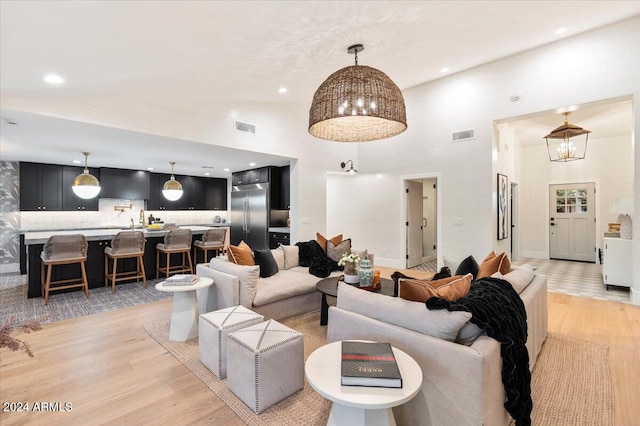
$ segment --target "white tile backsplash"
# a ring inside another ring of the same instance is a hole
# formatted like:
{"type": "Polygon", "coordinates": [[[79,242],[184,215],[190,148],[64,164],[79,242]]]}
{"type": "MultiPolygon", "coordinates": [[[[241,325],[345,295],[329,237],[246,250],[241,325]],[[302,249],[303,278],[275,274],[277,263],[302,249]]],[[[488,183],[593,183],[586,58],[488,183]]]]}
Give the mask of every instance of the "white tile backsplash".
{"type": "Polygon", "coordinates": [[[150,214],[161,219],[166,223],[175,223],[179,225],[194,224],[213,224],[215,216],[228,219],[228,211],[199,210],[159,211],[145,211],[143,200],[99,199],[99,211],[28,212],[24,211],[20,213],[22,230],[74,229],[82,228],[128,227],[132,218],[135,225],[139,225],[140,211],[143,209],[146,222],[150,214]],[[128,206],[124,211],[114,210],[114,206],[128,206]],[[131,203],[131,209],[127,208],[131,203]]]}

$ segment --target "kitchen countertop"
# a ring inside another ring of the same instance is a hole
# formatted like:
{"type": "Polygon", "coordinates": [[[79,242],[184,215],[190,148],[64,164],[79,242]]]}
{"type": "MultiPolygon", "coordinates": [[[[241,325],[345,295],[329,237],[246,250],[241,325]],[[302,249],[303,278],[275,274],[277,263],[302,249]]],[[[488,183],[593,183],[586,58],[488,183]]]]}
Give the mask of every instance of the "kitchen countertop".
{"type": "MultiPolygon", "coordinates": [[[[80,229],[55,231],[45,231],[25,232],[25,245],[31,245],[44,244],[51,235],[64,235],[77,234],[79,233],[85,235],[87,241],[99,241],[112,239],[119,231],[129,229],[115,228],[101,228],[95,229],[78,230],[80,229]]],[[[186,228],[191,229],[192,233],[197,235],[202,234],[213,226],[180,226],[180,228],[186,228]]],[[[144,232],[146,237],[164,237],[168,232],[168,230],[163,230],[153,231],[145,230],[144,232]]],[[[136,228],[135,230],[140,230],[140,228],[136,228]]]]}

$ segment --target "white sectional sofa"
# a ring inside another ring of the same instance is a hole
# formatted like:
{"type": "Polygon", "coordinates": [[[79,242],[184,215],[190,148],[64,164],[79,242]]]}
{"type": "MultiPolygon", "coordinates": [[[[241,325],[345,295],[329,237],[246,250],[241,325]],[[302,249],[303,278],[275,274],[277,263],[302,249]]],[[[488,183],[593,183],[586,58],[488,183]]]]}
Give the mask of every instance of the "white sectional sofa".
{"type": "MultiPolygon", "coordinates": [[[[506,397],[501,377],[502,361],[499,342],[485,335],[480,335],[470,346],[452,342],[459,332],[470,325],[462,315],[472,315],[466,312],[427,311],[424,303],[410,301],[362,291],[340,284],[338,291],[337,307],[330,307],[327,342],[357,339],[387,342],[411,355],[419,363],[423,373],[423,384],[420,393],[408,403],[394,408],[394,414],[398,425],[435,425],[439,426],[486,425],[508,425],[511,420],[503,405],[506,397]]],[[[524,303],[527,314],[528,336],[527,347],[532,370],[547,334],[547,280],[545,275],[535,275],[532,280],[517,288],[524,303]]]]}
{"type": "MultiPolygon", "coordinates": [[[[272,251],[279,270],[276,274],[267,278],[259,278],[259,266],[247,266],[237,265],[222,258],[213,258],[209,264],[198,264],[196,268],[197,275],[212,278],[214,283],[210,290],[213,305],[220,309],[236,305],[242,305],[270,319],[280,320],[304,314],[320,309],[321,301],[321,294],[316,288],[316,283],[321,279],[309,273],[309,267],[298,266],[297,247],[282,246],[272,251]]],[[[330,275],[337,277],[343,272],[335,271],[330,275]]]]}

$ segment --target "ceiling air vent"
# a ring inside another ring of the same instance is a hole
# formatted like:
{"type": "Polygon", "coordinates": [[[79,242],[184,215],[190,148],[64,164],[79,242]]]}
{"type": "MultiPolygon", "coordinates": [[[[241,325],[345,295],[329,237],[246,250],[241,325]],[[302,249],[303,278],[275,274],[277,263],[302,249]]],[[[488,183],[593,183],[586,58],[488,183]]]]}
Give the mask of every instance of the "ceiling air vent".
{"type": "Polygon", "coordinates": [[[467,140],[475,139],[475,129],[469,129],[471,130],[466,130],[455,132],[452,133],[452,136],[451,141],[454,142],[466,141],[467,140]]]}
{"type": "Polygon", "coordinates": [[[252,134],[256,134],[256,126],[251,124],[238,121],[234,121],[234,130],[240,132],[252,134]]]}

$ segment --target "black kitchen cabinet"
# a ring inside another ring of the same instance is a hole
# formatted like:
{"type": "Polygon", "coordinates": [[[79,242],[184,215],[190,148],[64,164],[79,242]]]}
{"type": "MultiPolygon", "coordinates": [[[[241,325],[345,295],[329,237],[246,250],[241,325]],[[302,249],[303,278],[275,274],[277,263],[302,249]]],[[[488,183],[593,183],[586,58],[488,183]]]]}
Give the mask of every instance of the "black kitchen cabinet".
{"type": "MultiPolygon", "coordinates": [[[[99,207],[99,201],[100,194],[92,199],[83,199],[77,196],[73,191],[72,186],[75,178],[84,172],[84,168],[80,167],[66,166],[62,166],[62,185],[61,189],[62,193],[62,210],[67,211],[98,211],[99,207]]],[[[100,180],[99,169],[93,169],[90,168],[88,172],[100,180]]]]}
{"type": "Polygon", "coordinates": [[[109,168],[100,168],[101,192],[99,198],[110,198],[136,200],[150,199],[150,173],[146,171],[129,170],[109,168]]]}
{"type": "Polygon", "coordinates": [[[205,205],[207,184],[206,179],[192,176],[176,176],[176,178],[181,184],[184,192],[181,198],[177,202],[177,208],[180,210],[205,210],[205,205]]]}
{"type": "Polygon", "coordinates": [[[290,245],[290,234],[282,232],[269,232],[269,249],[273,249],[277,248],[280,244],[283,245],[290,245]]]}
{"type": "Polygon", "coordinates": [[[62,193],[61,189],[62,181],[62,167],[57,165],[34,163],[20,162],[20,211],[58,211],[62,209],[62,193]]]}
{"type": "Polygon", "coordinates": [[[250,171],[245,171],[241,172],[237,172],[232,174],[232,184],[235,185],[245,185],[250,183],[250,171]]]}
{"type": "Polygon", "coordinates": [[[150,178],[150,194],[146,206],[147,210],[177,210],[177,203],[174,201],[170,201],[165,198],[162,193],[162,189],[165,182],[170,179],[171,175],[167,174],[151,173],[150,178]]]}
{"type": "Polygon", "coordinates": [[[283,167],[272,167],[271,170],[270,194],[271,208],[273,210],[290,210],[290,166],[285,166],[283,167]]]}
{"type": "Polygon", "coordinates": [[[210,210],[227,210],[227,179],[215,178],[207,179],[207,187],[205,195],[206,196],[205,203],[205,209],[210,210]]]}
{"type": "Polygon", "coordinates": [[[259,183],[268,183],[270,179],[269,167],[265,167],[256,169],[233,173],[232,178],[232,185],[243,185],[259,183]]]}

